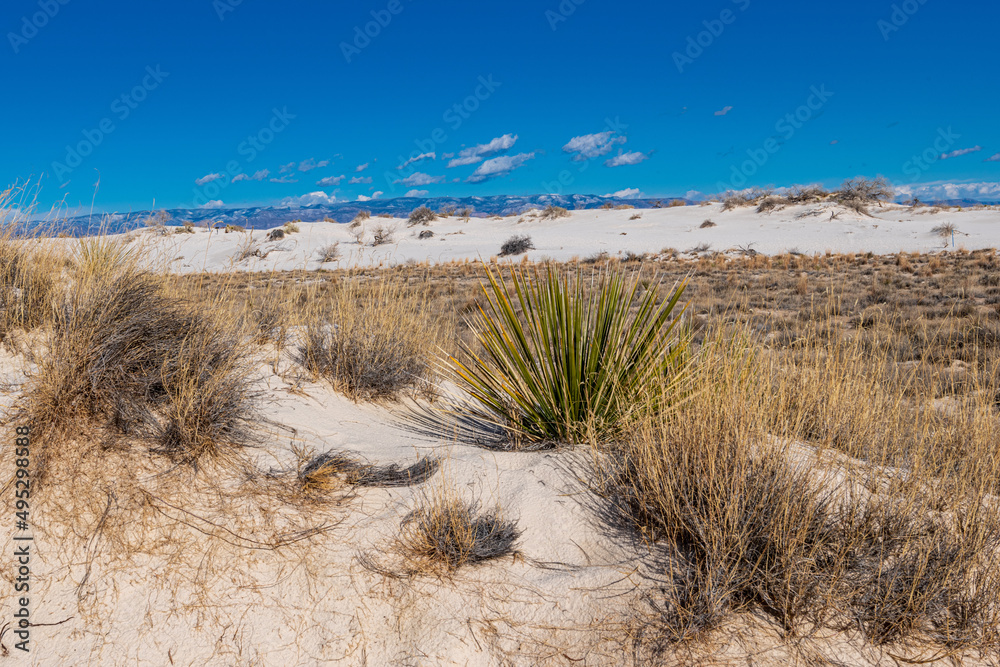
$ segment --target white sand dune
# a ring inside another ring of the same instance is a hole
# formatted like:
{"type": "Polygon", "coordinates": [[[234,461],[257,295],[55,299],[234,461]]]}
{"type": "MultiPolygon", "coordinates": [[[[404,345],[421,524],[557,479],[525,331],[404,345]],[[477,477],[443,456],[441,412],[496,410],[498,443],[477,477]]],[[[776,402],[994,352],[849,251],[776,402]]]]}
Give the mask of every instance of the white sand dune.
{"type": "Polygon", "coordinates": [[[872,208],[872,216],[864,216],[831,203],[787,207],[771,213],[759,214],[752,207],[722,212],[720,204],[655,209],[571,211],[568,217],[543,220],[534,212],[515,217],[462,220],[453,216],[410,228],[404,219],[373,218],[365,222],[364,245],[358,245],[346,223],[297,223],[301,231],[277,241],[267,241],[266,230],[228,233],[198,229],[192,234],[171,235],[157,239],[151,257],[167,262],[172,271],[280,270],[332,268],[351,266],[388,266],[410,262],[440,263],[484,259],[497,255],[503,243],[513,235],[530,235],[535,248],[528,256],[532,259],[550,258],[561,261],[597,254],[656,253],[671,248],[683,253],[707,244],[713,252],[735,252],[743,248],[771,255],[795,251],[806,253],[863,253],[932,252],[955,248],[975,249],[1000,247],[1000,208],[931,211],[893,205],[872,208]],[[321,264],[318,249],[339,241],[342,258],[339,262],[321,264]],[[372,231],[379,225],[395,230],[393,243],[372,247],[372,231]],[[955,224],[954,246],[932,229],[946,223],[955,224]],[[260,254],[239,260],[240,251],[251,246],[260,254]],[[700,228],[705,219],[714,221],[716,227],[700,228]],[[422,231],[434,232],[430,239],[418,239],[422,231]]]}

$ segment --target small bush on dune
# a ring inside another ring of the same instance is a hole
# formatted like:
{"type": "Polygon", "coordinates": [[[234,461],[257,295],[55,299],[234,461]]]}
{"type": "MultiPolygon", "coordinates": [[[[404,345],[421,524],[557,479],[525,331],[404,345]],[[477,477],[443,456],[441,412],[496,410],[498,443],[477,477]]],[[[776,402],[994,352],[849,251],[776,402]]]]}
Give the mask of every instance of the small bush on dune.
{"type": "Polygon", "coordinates": [[[352,225],[359,225],[363,222],[371,218],[371,212],[366,210],[360,210],[352,220],[352,225]]]}
{"type": "Polygon", "coordinates": [[[605,268],[592,289],[584,285],[582,276],[562,279],[554,269],[523,271],[510,266],[508,278],[485,267],[488,283],[483,286],[486,303],[469,325],[483,352],[464,345],[469,362],[450,360],[457,384],[476,401],[465,409],[481,419],[505,429],[513,442],[581,442],[590,434],[614,434],[632,412],[644,405],[649,387],[674,376],[685,355],[686,339],[678,335],[679,314],[673,312],[684,291],[682,285],[662,302],[652,286],[640,294],[641,279],[627,276],[624,269],[605,268]]]}
{"type": "Polygon", "coordinates": [[[844,206],[863,215],[869,215],[868,207],[873,204],[881,205],[892,201],[895,192],[890,182],[884,177],[880,176],[872,179],[861,177],[845,180],[838,191],[834,193],[834,198],[844,206]]]}
{"type": "Polygon", "coordinates": [[[421,206],[411,212],[408,221],[408,227],[412,227],[419,224],[426,225],[437,219],[437,215],[429,208],[425,206],[421,206]]]}
{"type": "Polygon", "coordinates": [[[330,298],[315,302],[306,327],[305,339],[299,350],[302,363],[313,372],[331,381],[336,388],[356,400],[393,399],[402,393],[426,389],[429,372],[427,361],[433,355],[435,346],[442,336],[445,326],[428,312],[425,303],[389,280],[384,280],[373,286],[362,286],[354,282],[347,282],[330,298]]]}
{"type": "Polygon", "coordinates": [[[562,207],[551,205],[543,210],[539,217],[541,220],[553,220],[565,217],[569,217],[570,214],[568,210],[562,207]]]}
{"type": "Polygon", "coordinates": [[[339,245],[339,241],[335,243],[319,248],[318,252],[319,256],[319,261],[322,263],[328,263],[337,261],[341,258],[341,253],[339,245]]]}
{"type": "Polygon", "coordinates": [[[394,242],[395,227],[381,224],[375,227],[372,233],[373,237],[372,245],[376,247],[382,245],[390,244],[394,242]]]}
{"type": "Polygon", "coordinates": [[[530,250],[534,249],[534,245],[529,235],[516,235],[509,238],[502,246],[500,252],[500,257],[514,256],[526,253],[530,250]]]}

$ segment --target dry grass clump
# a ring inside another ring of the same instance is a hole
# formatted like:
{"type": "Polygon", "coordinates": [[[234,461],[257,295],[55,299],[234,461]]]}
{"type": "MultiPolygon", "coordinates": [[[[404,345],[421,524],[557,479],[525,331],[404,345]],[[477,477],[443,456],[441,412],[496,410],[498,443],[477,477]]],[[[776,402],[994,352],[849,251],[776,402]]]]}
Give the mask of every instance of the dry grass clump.
{"type": "Polygon", "coordinates": [[[949,238],[958,231],[957,226],[953,223],[943,223],[930,229],[931,233],[945,239],[949,238]]]}
{"type": "Polygon", "coordinates": [[[817,333],[802,343],[807,353],[771,357],[756,345],[745,327],[731,335],[715,331],[707,340],[693,372],[695,391],[673,410],[644,416],[619,443],[598,443],[598,474],[613,501],[610,518],[667,548],[658,565],[663,586],[649,598],[657,614],[650,622],[665,644],[692,639],[742,613],[765,613],[789,636],[822,630],[856,630],[870,643],[880,645],[934,645],[953,651],[996,650],[1000,617],[1000,512],[996,500],[1000,456],[993,445],[1000,431],[990,399],[977,399],[949,416],[915,394],[860,340],[833,342],[817,333]]]}
{"type": "Polygon", "coordinates": [[[353,219],[351,225],[359,225],[365,221],[371,218],[371,213],[367,210],[360,210],[353,219]]]}
{"type": "Polygon", "coordinates": [[[500,250],[499,257],[515,256],[523,254],[535,248],[530,236],[526,235],[514,235],[505,241],[500,250]]]}
{"type": "Polygon", "coordinates": [[[430,370],[427,362],[436,355],[436,345],[441,342],[448,329],[448,322],[431,312],[424,299],[389,279],[382,279],[372,285],[362,284],[355,280],[343,281],[331,296],[312,296],[303,341],[299,349],[301,361],[309,370],[331,381],[335,387],[355,400],[394,399],[402,393],[429,389],[430,370]]]}
{"type": "Polygon", "coordinates": [[[51,316],[57,290],[58,264],[50,245],[32,243],[26,239],[15,239],[15,225],[9,225],[0,232],[0,339],[15,329],[32,329],[47,321],[51,316]]]}
{"type": "Polygon", "coordinates": [[[111,434],[144,439],[160,450],[187,462],[251,442],[255,400],[245,337],[235,324],[227,325],[166,292],[164,280],[137,268],[133,258],[120,243],[104,239],[84,239],[79,248],[74,279],[56,309],[42,351],[33,358],[38,367],[29,379],[23,411],[41,448],[35,471],[44,478],[47,464],[58,452],[56,447],[89,425],[102,426],[111,434]]]}
{"type": "Polygon", "coordinates": [[[499,508],[482,513],[479,503],[455,499],[450,491],[444,490],[427,500],[423,506],[410,512],[402,522],[401,550],[417,571],[444,568],[451,573],[463,566],[495,559],[516,553],[515,544],[521,533],[514,522],[504,519],[499,508]]]}
{"type": "Polygon", "coordinates": [[[766,197],[772,195],[772,189],[751,188],[743,191],[728,191],[722,197],[723,205],[722,210],[726,211],[738,208],[756,205],[766,197]]]}
{"type": "Polygon", "coordinates": [[[698,226],[702,229],[716,227],[717,223],[713,222],[712,220],[706,219],[706,220],[698,226]]]}
{"type": "Polygon", "coordinates": [[[421,206],[410,213],[408,220],[407,226],[412,227],[418,225],[427,225],[431,222],[437,219],[437,215],[429,208],[425,206],[421,206]]]}

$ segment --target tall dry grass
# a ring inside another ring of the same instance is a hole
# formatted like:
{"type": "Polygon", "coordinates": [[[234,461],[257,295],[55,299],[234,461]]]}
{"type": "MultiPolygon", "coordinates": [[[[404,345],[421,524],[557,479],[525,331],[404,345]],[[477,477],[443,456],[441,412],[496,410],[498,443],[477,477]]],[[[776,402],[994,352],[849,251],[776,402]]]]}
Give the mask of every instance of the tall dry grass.
{"type": "Polygon", "coordinates": [[[380,278],[368,283],[357,279],[341,281],[332,294],[312,293],[306,297],[305,325],[299,350],[300,360],[312,372],[329,380],[335,387],[355,400],[395,399],[402,395],[429,391],[432,374],[431,361],[437,357],[439,348],[453,333],[453,321],[448,315],[434,312],[420,292],[390,278],[380,278]]]}
{"type": "Polygon", "coordinates": [[[744,328],[710,334],[694,363],[695,392],[670,410],[647,413],[620,442],[595,442],[597,477],[610,502],[609,519],[660,547],[656,575],[662,583],[649,600],[657,611],[645,636],[659,650],[700,636],[745,612],[768,616],[789,637],[824,630],[856,632],[871,644],[996,652],[1000,635],[1000,508],[996,499],[1000,468],[994,375],[983,374],[967,379],[977,385],[968,401],[944,408],[919,391],[908,371],[897,369],[862,337],[811,336],[794,352],[771,353],[744,328]]]}
{"type": "Polygon", "coordinates": [[[59,448],[93,426],[102,429],[113,440],[117,435],[148,441],[154,448],[191,462],[208,453],[218,454],[225,448],[251,442],[255,415],[250,340],[241,322],[222,316],[208,304],[197,305],[172,294],[164,277],[139,268],[138,257],[122,239],[94,237],[80,240],[76,248],[69,275],[58,297],[40,349],[32,353],[35,369],[31,372],[22,403],[22,415],[31,426],[38,446],[34,472],[39,481],[45,478],[48,466],[58,458],[59,448]]]}

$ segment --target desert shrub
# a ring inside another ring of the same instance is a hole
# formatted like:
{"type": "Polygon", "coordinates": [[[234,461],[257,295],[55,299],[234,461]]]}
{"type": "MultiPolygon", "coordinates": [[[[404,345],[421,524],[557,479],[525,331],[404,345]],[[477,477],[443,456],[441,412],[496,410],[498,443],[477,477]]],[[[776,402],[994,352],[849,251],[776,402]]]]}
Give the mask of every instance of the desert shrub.
{"type": "Polygon", "coordinates": [[[863,215],[868,215],[868,206],[875,204],[881,204],[892,201],[895,193],[891,184],[885,177],[879,176],[871,179],[862,177],[846,180],[834,195],[835,199],[844,206],[863,215]]]}
{"type": "Polygon", "coordinates": [[[286,234],[299,233],[300,229],[297,223],[302,221],[290,221],[283,224],[283,229],[286,234]]]}
{"type": "Polygon", "coordinates": [[[543,220],[553,220],[565,217],[569,217],[570,214],[568,210],[562,207],[551,205],[545,208],[541,213],[539,217],[543,220]]]}
{"type": "Polygon", "coordinates": [[[718,224],[710,220],[706,220],[698,226],[702,229],[716,227],[717,225],[718,224]]]}
{"type": "MultiPolygon", "coordinates": [[[[746,326],[731,334],[716,330],[709,336],[691,371],[693,389],[687,400],[668,411],[644,414],[617,442],[595,440],[598,481],[613,503],[607,518],[637,531],[644,539],[671,547],[661,569],[662,585],[649,598],[659,617],[651,622],[666,643],[686,640],[723,623],[730,615],[744,612],[769,614],[786,632],[854,627],[871,643],[884,644],[919,638],[949,647],[984,648],[996,641],[996,596],[1000,592],[997,507],[982,504],[983,494],[998,460],[994,451],[978,445],[961,458],[925,419],[941,420],[940,416],[914,414],[897,378],[877,387],[858,380],[868,360],[856,341],[847,356],[810,335],[804,346],[816,355],[795,362],[827,375],[807,378],[762,355],[746,326]],[[827,437],[823,429],[842,423],[836,447],[860,458],[832,462],[799,443],[827,437]],[[825,422],[815,424],[814,410],[822,410],[825,422]],[[916,425],[890,432],[907,421],[916,425]],[[819,403],[833,397],[834,406],[819,403]]],[[[979,417],[962,423],[962,439],[988,443],[997,429],[979,417]]]]}
{"type": "Polygon", "coordinates": [[[375,227],[372,233],[373,238],[372,245],[377,246],[389,244],[393,243],[394,239],[395,227],[393,226],[379,224],[375,227]]]}
{"type": "Polygon", "coordinates": [[[650,287],[640,294],[640,279],[620,269],[604,269],[593,288],[586,288],[581,274],[571,281],[549,266],[543,274],[536,268],[528,271],[510,267],[507,279],[486,266],[485,306],[468,324],[483,352],[464,344],[469,361],[450,360],[456,383],[476,401],[465,408],[476,417],[505,429],[513,443],[557,441],[580,442],[589,433],[614,434],[632,412],[644,406],[648,388],[665,377],[675,378],[686,352],[686,338],[678,330],[679,315],[673,311],[684,291],[683,283],[661,302],[656,288],[650,287]]]}
{"type": "Polygon", "coordinates": [[[806,186],[794,185],[785,193],[784,198],[787,203],[796,204],[801,204],[817,202],[825,200],[831,194],[819,186],[806,186]]]}
{"type": "Polygon", "coordinates": [[[339,242],[335,242],[335,243],[324,246],[318,249],[319,259],[320,263],[326,263],[338,261],[341,256],[341,250],[340,252],[339,242]]]}
{"type": "Polygon", "coordinates": [[[244,227],[239,225],[227,224],[225,227],[225,233],[242,233],[246,231],[244,227]]]}
{"type": "Polygon", "coordinates": [[[779,197],[766,197],[759,202],[757,209],[757,213],[769,212],[776,209],[784,203],[785,203],[783,199],[779,197]]]}
{"type": "Polygon", "coordinates": [[[409,214],[408,225],[410,228],[419,224],[427,225],[438,217],[432,210],[425,206],[420,206],[409,214]]]}
{"type": "Polygon", "coordinates": [[[512,554],[520,532],[514,522],[504,519],[499,509],[481,513],[478,503],[460,501],[445,492],[431,499],[424,506],[410,512],[403,520],[401,542],[404,553],[416,562],[416,569],[441,566],[452,572],[465,565],[474,564],[512,554]]]}
{"type": "Polygon", "coordinates": [[[366,210],[360,210],[352,220],[352,225],[359,225],[363,222],[371,218],[371,212],[366,210]]]}
{"type": "Polygon", "coordinates": [[[41,480],[58,444],[85,426],[101,426],[112,436],[126,436],[145,440],[181,459],[188,460],[250,442],[255,411],[246,343],[240,332],[216,319],[167,294],[161,279],[137,269],[132,258],[117,244],[89,242],[86,254],[79,257],[75,279],[56,309],[42,352],[35,360],[37,369],[29,380],[23,410],[40,446],[36,472],[41,480]]]}
{"type": "Polygon", "coordinates": [[[442,338],[448,324],[430,314],[425,301],[386,279],[373,286],[363,286],[353,282],[344,283],[331,297],[313,299],[303,341],[299,350],[300,360],[309,370],[331,381],[336,388],[355,400],[393,399],[405,392],[427,390],[430,373],[428,362],[435,353],[435,347],[442,338]]]}
{"type": "Polygon", "coordinates": [[[674,199],[669,203],[669,207],[683,207],[687,205],[686,201],[679,199],[674,199]]]}
{"type": "Polygon", "coordinates": [[[274,241],[284,239],[286,235],[284,230],[280,228],[276,228],[269,232],[267,236],[267,241],[274,241]]]}
{"type": "Polygon", "coordinates": [[[189,221],[183,221],[182,226],[176,229],[175,233],[180,234],[184,233],[187,234],[191,234],[195,233],[195,226],[193,222],[189,221]]]}
{"type": "Polygon", "coordinates": [[[513,256],[523,254],[535,248],[529,235],[514,235],[507,240],[501,247],[500,252],[500,257],[513,256]]]}
{"type": "Polygon", "coordinates": [[[737,192],[731,191],[725,193],[722,198],[723,204],[722,210],[726,211],[754,205],[773,193],[770,189],[753,188],[746,190],[737,192]]]}
{"type": "Polygon", "coordinates": [[[429,230],[422,230],[418,236],[419,239],[424,240],[434,237],[434,232],[429,230]]]}

